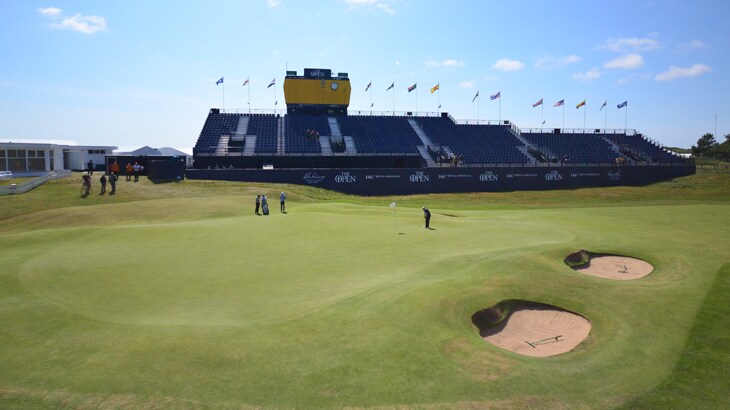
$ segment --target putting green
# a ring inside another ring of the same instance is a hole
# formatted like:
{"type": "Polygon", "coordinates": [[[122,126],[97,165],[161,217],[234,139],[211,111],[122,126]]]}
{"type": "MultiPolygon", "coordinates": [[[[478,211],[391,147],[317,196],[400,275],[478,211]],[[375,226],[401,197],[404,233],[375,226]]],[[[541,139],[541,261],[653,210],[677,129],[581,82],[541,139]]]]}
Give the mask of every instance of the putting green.
{"type": "Polygon", "coordinates": [[[397,228],[397,216],[387,208],[340,205],[336,208],[308,205],[297,209],[295,214],[274,214],[268,217],[246,216],[208,220],[153,224],[70,229],[63,238],[56,238],[43,252],[24,263],[19,271],[20,281],[31,293],[71,311],[97,320],[120,323],[150,325],[203,325],[242,326],[287,320],[303,316],[343,299],[418,275],[429,265],[444,263],[454,256],[508,250],[569,240],[573,236],[551,226],[552,238],[536,236],[531,240],[525,240],[538,226],[509,218],[466,212],[440,217],[438,228],[430,231],[421,228],[418,210],[401,211],[401,225],[397,228]],[[489,235],[490,230],[513,232],[512,240],[489,235]]]}

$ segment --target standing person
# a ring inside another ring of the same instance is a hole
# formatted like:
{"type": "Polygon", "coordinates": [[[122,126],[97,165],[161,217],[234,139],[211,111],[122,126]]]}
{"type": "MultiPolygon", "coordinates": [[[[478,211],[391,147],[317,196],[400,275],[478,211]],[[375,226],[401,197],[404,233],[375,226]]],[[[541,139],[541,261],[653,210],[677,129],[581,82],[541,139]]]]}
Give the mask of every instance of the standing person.
{"type": "Polygon", "coordinates": [[[87,174],[89,175],[93,175],[94,165],[93,161],[90,159],[87,164],[87,174]]]}
{"type": "Polygon", "coordinates": [[[256,215],[260,215],[259,212],[260,206],[261,196],[260,194],[256,196],[255,203],[255,213],[256,215]]]}
{"type": "Polygon", "coordinates": [[[116,190],[116,184],[117,178],[118,180],[117,174],[112,172],[109,177],[109,181],[111,188],[109,195],[114,195],[116,190]]]}
{"type": "Polygon", "coordinates": [[[118,174],[120,170],[119,164],[115,161],[110,165],[109,170],[110,174],[118,174]]]}
{"type": "Polygon", "coordinates": [[[130,181],[131,180],[131,176],[133,172],[133,165],[132,167],[131,163],[127,163],[126,168],[125,166],[126,176],[126,181],[130,181]]]}
{"type": "Polygon", "coordinates": [[[280,209],[281,213],[286,213],[285,206],[286,196],[284,192],[281,192],[280,197],[280,209]]]}
{"type": "Polygon", "coordinates": [[[140,168],[141,170],[139,163],[137,162],[135,162],[134,166],[133,164],[134,182],[138,182],[139,178],[140,168]]]}
{"type": "Polygon", "coordinates": [[[431,214],[429,210],[425,207],[422,208],[424,214],[425,226],[424,226],[426,229],[430,229],[430,224],[431,214]]]}
{"type": "Polygon", "coordinates": [[[100,179],[101,189],[101,190],[99,195],[103,195],[105,193],[106,187],[107,179],[105,174],[103,174],[100,179]]]}

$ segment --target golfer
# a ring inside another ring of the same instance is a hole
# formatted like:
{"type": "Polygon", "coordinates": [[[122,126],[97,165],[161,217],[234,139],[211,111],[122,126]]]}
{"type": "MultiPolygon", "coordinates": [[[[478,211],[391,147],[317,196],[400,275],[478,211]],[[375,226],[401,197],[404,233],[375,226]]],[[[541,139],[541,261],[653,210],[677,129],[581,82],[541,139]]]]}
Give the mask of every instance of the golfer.
{"type": "Polygon", "coordinates": [[[281,192],[280,197],[280,211],[281,213],[285,213],[286,212],[285,208],[286,196],[284,192],[281,192]]]}
{"type": "Polygon", "coordinates": [[[430,224],[431,214],[429,210],[425,207],[422,208],[424,215],[423,215],[425,222],[425,226],[423,226],[427,229],[430,229],[430,224]]]}

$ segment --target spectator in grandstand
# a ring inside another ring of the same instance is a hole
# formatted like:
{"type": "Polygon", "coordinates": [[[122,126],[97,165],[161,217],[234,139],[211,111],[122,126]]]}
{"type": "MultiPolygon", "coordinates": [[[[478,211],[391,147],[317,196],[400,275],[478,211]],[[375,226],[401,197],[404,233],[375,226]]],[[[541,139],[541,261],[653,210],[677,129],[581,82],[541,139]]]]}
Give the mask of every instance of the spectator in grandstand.
{"type": "Polygon", "coordinates": [[[281,192],[280,197],[280,209],[281,213],[286,213],[285,207],[286,197],[286,196],[284,192],[281,192]]]}
{"type": "Polygon", "coordinates": [[[106,187],[107,179],[105,174],[103,174],[100,179],[101,189],[99,195],[103,195],[106,191],[106,187]]]}
{"type": "Polygon", "coordinates": [[[134,182],[138,182],[139,178],[139,175],[141,171],[141,167],[138,162],[135,162],[135,163],[133,166],[134,182]]]}
{"type": "Polygon", "coordinates": [[[120,169],[119,164],[115,161],[110,165],[109,170],[110,173],[118,174],[120,169]]]}
{"type": "Polygon", "coordinates": [[[128,163],[125,168],[126,174],[126,181],[130,181],[131,180],[131,176],[133,172],[133,166],[129,163],[128,163]]]}
{"type": "Polygon", "coordinates": [[[114,195],[116,190],[116,182],[118,178],[116,173],[112,172],[109,177],[109,181],[111,188],[109,195],[114,195]]]}
{"type": "Polygon", "coordinates": [[[260,215],[259,212],[261,202],[261,195],[257,195],[255,201],[255,213],[256,215],[260,215]]]}
{"type": "Polygon", "coordinates": [[[93,161],[90,159],[87,164],[87,174],[89,175],[93,175],[94,165],[93,161]]]}
{"type": "Polygon", "coordinates": [[[423,216],[425,223],[424,227],[427,229],[430,229],[430,224],[431,214],[429,209],[425,207],[422,208],[424,214],[423,216]]]}

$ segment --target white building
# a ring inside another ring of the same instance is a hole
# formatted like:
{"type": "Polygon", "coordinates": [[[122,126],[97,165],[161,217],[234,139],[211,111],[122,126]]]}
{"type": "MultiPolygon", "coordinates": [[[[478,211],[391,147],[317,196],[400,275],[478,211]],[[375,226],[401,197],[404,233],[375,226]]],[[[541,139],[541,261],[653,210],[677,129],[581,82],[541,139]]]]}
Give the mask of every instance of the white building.
{"type": "Polygon", "coordinates": [[[0,171],[10,171],[14,173],[24,173],[43,172],[67,169],[72,170],[82,170],[87,168],[87,164],[90,159],[98,169],[104,169],[106,155],[111,155],[117,146],[87,146],[77,145],[75,141],[57,140],[19,140],[0,141],[0,171]]]}

